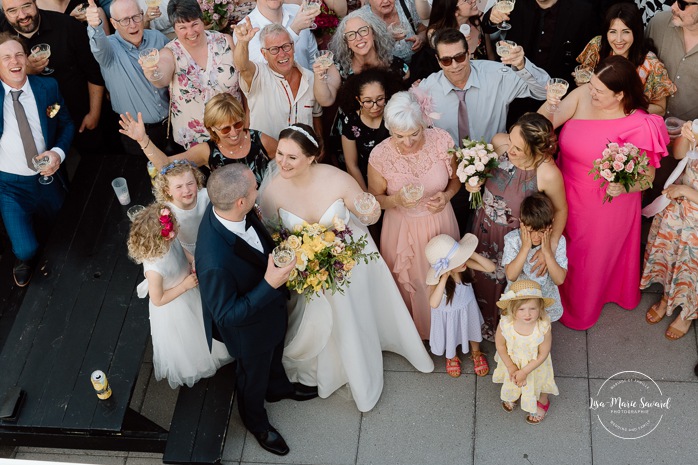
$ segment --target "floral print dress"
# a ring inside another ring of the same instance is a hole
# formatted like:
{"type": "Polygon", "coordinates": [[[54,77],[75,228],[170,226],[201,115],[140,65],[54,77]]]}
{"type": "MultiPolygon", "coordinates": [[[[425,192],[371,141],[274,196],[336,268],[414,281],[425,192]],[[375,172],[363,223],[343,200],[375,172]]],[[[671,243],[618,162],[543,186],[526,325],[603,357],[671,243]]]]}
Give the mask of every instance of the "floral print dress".
{"type": "Polygon", "coordinates": [[[353,111],[348,114],[343,114],[342,135],[351,141],[355,141],[358,157],[358,165],[365,182],[368,183],[367,174],[369,156],[374,147],[389,137],[390,135],[382,120],[378,128],[372,128],[363,123],[359,114],[353,111]]]}
{"type": "Polygon", "coordinates": [[[238,77],[234,70],[232,49],[223,34],[205,30],[208,51],[207,62],[205,69],[200,67],[177,38],[165,45],[173,53],[175,60],[175,74],[170,86],[171,117],[174,140],[187,149],[194,145],[204,142],[210,138],[203,124],[204,107],[206,102],[216,95],[224,92],[232,93],[240,101],[238,77]]]}
{"type": "MultiPolygon", "coordinates": [[[[664,210],[655,216],[649,234],[645,255],[645,263],[640,288],[645,289],[655,282],[664,286],[664,295],[668,297],[667,315],[671,316],[675,309],[681,307],[681,316],[683,320],[692,320],[698,318],[698,295],[695,291],[698,287],[698,204],[686,199],[674,199],[664,210]]],[[[698,160],[692,160],[687,164],[681,183],[698,190],[698,160]]]]}

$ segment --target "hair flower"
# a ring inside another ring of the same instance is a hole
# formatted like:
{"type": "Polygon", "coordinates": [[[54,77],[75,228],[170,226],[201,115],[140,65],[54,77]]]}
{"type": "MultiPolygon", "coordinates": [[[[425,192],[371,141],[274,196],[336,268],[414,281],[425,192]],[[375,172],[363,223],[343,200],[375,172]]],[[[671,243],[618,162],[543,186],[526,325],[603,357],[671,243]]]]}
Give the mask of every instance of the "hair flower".
{"type": "Polygon", "coordinates": [[[424,90],[416,86],[414,86],[409,89],[409,91],[416,99],[419,104],[421,109],[427,120],[427,122],[430,126],[433,125],[433,120],[437,120],[440,119],[440,113],[434,111],[433,101],[431,96],[424,90]]]}

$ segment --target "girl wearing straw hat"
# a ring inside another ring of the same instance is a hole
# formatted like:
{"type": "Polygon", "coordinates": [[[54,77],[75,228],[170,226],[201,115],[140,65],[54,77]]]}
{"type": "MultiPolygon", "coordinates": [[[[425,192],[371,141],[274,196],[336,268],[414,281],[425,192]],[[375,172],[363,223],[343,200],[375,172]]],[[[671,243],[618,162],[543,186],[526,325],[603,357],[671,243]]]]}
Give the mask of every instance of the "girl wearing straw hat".
{"type": "Polygon", "coordinates": [[[486,358],[480,351],[480,343],[482,339],[481,326],[484,321],[479,309],[471,284],[473,280],[472,269],[487,272],[493,272],[496,264],[474,252],[479,240],[472,234],[466,234],[458,243],[450,235],[442,234],[430,240],[426,247],[425,251],[430,267],[427,273],[426,283],[429,287],[429,299],[431,310],[430,344],[432,353],[442,356],[445,352],[447,373],[454,378],[461,375],[461,362],[457,355],[457,346],[461,344],[463,353],[467,355],[469,346],[476,373],[480,377],[488,374],[489,368],[486,358]]]}
{"type": "Polygon", "coordinates": [[[522,410],[529,412],[526,421],[531,424],[538,424],[544,419],[550,405],[548,394],[559,395],[555,381],[550,353],[552,341],[550,321],[544,309],[553,305],[554,299],[543,297],[539,283],[528,280],[518,280],[512,284],[510,290],[503,294],[496,305],[503,311],[495,336],[496,352],[495,359],[498,364],[493,374],[493,383],[503,383],[501,394],[502,406],[507,413],[513,411],[520,397],[522,410]]]}

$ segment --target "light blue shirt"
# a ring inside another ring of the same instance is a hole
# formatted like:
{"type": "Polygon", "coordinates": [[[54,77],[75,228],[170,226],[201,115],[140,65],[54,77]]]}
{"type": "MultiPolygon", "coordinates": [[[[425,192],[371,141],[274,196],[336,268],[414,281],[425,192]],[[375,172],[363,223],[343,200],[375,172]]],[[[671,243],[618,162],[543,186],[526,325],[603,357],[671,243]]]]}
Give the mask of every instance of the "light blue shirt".
{"type": "Polygon", "coordinates": [[[138,61],[140,51],[147,48],[162,49],[169,40],[161,32],[152,30],[145,30],[141,44],[137,47],[123,39],[118,32],[107,37],[101,26],[94,28],[88,25],[87,30],[91,50],[100,67],[107,88],[110,94],[112,109],[117,113],[122,114],[128,112],[135,116],[138,112],[142,113],[144,123],[148,124],[160,122],[168,116],[169,107],[168,88],[158,89],[146,78],[138,61]]]}
{"type": "MultiPolygon", "coordinates": [[[[486,60],[470,61],[471,71],[465,86],[470,138],[476,140],[483,138],[488,143],[496,133],[506,132],[506,120],[509,104],[516,98],[531,97],[541,100],[546,99],[546,84],[550,78],[547,72],[535,66],[526,58],[524,68],[518,71],[509,70],[503,73],[499,71],[504,65],[497,62],[486,60]]],[[[459,98],[455,91],[457,88],[447,79],[442,70],[421,81],[419,87],[425,90],[432,98],[434,112],[440,113],[440,118],[434,120],[434,125],[447,131],[453,138],[454,142],[458,141],[458,112],[459,98]]]]}

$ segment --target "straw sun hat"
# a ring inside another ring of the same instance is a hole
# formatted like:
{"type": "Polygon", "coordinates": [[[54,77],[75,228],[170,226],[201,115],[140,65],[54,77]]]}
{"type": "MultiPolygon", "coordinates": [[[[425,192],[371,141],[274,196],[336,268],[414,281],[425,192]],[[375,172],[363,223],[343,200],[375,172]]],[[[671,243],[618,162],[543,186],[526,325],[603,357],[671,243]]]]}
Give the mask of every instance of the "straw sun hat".
{"type": "Polygon", "coordinates": [[[541,287],[537,282],[529,280],[518,280],[512,284],[509,290],[501,295],[500,300],[495,304],[501,309],[507,309],[510,301],[525,300],[539,298],[544,301],[544,309],[554,304],[555,300],[551,298],[543,297],[542,294],[541,287]]]}
{"type": "Polygon", "coordinates": [[[460,266],[470,258],[477,247],[478,241],[477,237],[469,233],[462,238],[460,242],[456,242],[453,238],[445,234],[438,235],[430,240],[426,247],[425,251],[427,259],[431,266],[427,274],[426,285],[435,285],[439,282],[439,278],[445,273],[460,266]]]}

